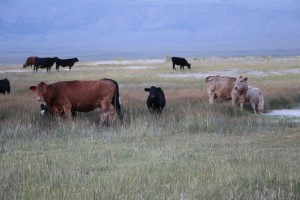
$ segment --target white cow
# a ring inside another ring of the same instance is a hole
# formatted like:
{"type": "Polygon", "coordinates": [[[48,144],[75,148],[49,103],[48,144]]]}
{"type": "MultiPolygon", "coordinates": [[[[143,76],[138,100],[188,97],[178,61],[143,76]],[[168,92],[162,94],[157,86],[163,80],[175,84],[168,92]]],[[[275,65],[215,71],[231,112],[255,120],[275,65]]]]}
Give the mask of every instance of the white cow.
{"type": "Polygon", "coordinates": [[[252,108],[255,114],[262,114],[264,110],[264,99],[261,90],[259,88],[255,88],[250,86],[249,85],[246,97],[246,101],[251,103],[252,108]]]}

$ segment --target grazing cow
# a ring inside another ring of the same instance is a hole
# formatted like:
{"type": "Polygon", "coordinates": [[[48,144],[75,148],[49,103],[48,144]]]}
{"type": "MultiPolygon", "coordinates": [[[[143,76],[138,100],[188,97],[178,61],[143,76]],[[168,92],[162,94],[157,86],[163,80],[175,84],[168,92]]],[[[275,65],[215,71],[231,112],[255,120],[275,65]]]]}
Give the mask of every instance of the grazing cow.
{"type": "Polygon", "coordinates": [[[118,102],[119,100],[119,105],[121,105],[120,101],[117,95],[116,87],[113,81],[107,80],[98,80],[94,81],[66,81],[49,84],[42,82],[35,86],[30,86],[29,89],[37,94],[36,101],[45,101],[50,111],[55,114],[56,118],[59,119],[64,114],[69,119],[71,119],[71,112],[74,111],[85,112],[89,112],[97,108],[101,108],[100,115],[100,123],[104,123],[109,116],[110,116],[111,112],[109,111],[112,98],[115,97],[114,102],[118,102]]]}
{"type": "Polygon", "coordinates": [[[46,68],[48,73],[48,70],[49,72],[51,68],[56,61],[57,57],[50,58],[48,57],[46,58],[35,58],[34,61],[34,71],[37,71],[39,67],[40,68],[46,68]]]}
{"type": "Polygon", "coordinates": [[[262,114],[264,110],[264,99],[261,90],[258,88],[256,88],[249,86],[248,89],[246,96],[246,101],[250,103],[252,107],[254,114],[262,114]]]}
{"type": "Polygon", "coordinates": [[[172,58],[173,70],[176,70],[175,65],[179,65],[180,67],[180,69],[184,70],[184,66],[187,66],[190,70],[191,68],[191,64],[187,62],[188,61],[184,58],[176,57],[172,57],[171,60],[172,58]]]}
{"type": "Polygon", "coordinates": [[[161,114],[166,104],[165,96],[164,93],[160,87],[151,86],[153,87],[143,89],[147,92],[149,92],[149,96],[148,96],[146,104],[150,113],[154,113],[161,114]]]}
{"type": "Polygon", "coordinates": [[[79,61],[76,56],[75,58],[67,59],[61,59],[57,58],[56,61],[56,71],[59,71],[59,66],[66,67],[68,66],[70,71],[71,71],[71,67],[74,66],[74,63],[79,61]]]}
{"type": "Polygon", "coordinates": [[[0,81],[0,93],[6,94],[5,93],[7,92],[9,95],[10,91],[10,83],[8,79],[6,78],[1,80],[0,81]]]}
{"type": "Polygon", "coordinates": [[[246,97],[248,89],[247,77],[243,77],[241,76],[236,79],[235,84],[233,88],[231,93],[232,101],[232,105],[235,106],[239,101],[241,110],[243,110],[243,106],[246,101],[246,97]]]}
{"type": "Polygon", "coordinates": [[[32,67],[34,64],[35,59],[39,57],[35,56],[30,56],[32,57],[28,57],[25,63],[24,65],[23,63],[23,68],[25,68],[29,66],[32,67]]]}
{"type": "Polygon", "coordinates": [[[209,76],[205,78],[207,89],[208,94],[209,98],[209,103],[212,104],[215,98],[218,98],[224,100],[231,100],[231,93],[235,83],[236,79],[235,77],[217,76],[209,76]]]}

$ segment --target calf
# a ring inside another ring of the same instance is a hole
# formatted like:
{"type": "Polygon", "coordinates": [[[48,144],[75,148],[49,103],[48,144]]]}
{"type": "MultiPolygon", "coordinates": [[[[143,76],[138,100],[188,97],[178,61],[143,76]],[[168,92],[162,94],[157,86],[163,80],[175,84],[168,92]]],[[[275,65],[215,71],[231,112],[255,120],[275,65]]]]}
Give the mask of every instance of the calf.
{"type": "Polygon", "coordinates": [[[56,71],[59,71],[59,66],[65,67],[69,67],[70,72],[71,71],[71,67],[73,67],[75,63],[76,62],[80,61],[77,59],[77,57],[69,59],[61,59],[57,58],[56,61],[56,71]]]}
{"type": "Polygon", "coordinates": [[[264,110],[264,99],[261,90],[259,88],[255,88],[250,86],[249,85],[246,97],[246,101],[250,103],[252,107],[254,114],[262,114],[264,110]]]}
{"type": "Polygon", "coordinates": [[[173,57],[171,58],[173,66],[173,70],[176,70],[175,65],[179,65],[180,67],[180,69],[184,70],[184,66],[187,66],[190,70],[191,68],[191,64],[187,62],[188,61],[184,58],[177,57],[173,57]]]}
{"type": "MultiPolygon", "coordinates": [[[[108,80],[98,80],[94,81],[66,81],[48,84],[41,82],[36,86],[30,86],[29,89],[37,94],[36,99],[38,101],[44,101],[47,105],[50,111],[55,114],[56,118],[59,119],[64,114],[69,120],[73,116],[71,115],[72,111],[89,112],[97,108],[100,108],[100,123],[103,123],[109,117],[110,113],[110,104],[113,97],[115,97],[114,102],[118,101],[121,106],[120,100],[116,94],[116,86],[112,81],[108,80]]],[[[117,112],[116,107],[115,108],[115,112],[117,112]]]]}
{"type": "Polygon", "coordinates": [[[246,101],[246,97],[248,89],[247,77],[243,77],[241,76],[236,79],[236,80],[233,88],[231,94],[232,101],[232,105],[235,106],[239,101],[241,110],[243,110],[243,106],[246,101]]]}
{"type": "Polygon", "coordinates": [[[165,96],[164,93],[160,87],[151,86],[153,87],[143,89],[147,92],[149,92],[149,96],[148,96],[146,104],[150,113],[154,113],[161,114],[166,104],[165,96]]]}
{"type": "Polygon", "coordinates": [[[10,91],[10,83],[8,79],[6,78],[1,80],[0,81],[0,93],[6,94],[5,93],[7,92],[9,95],[10,91]]]}

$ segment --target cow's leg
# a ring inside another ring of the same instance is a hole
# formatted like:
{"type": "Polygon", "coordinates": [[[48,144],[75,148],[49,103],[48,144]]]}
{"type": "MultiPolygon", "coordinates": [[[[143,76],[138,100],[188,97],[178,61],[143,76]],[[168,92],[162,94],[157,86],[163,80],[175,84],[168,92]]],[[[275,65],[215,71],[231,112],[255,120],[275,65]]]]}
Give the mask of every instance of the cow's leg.
{"type": "Polygon", "coordinates": [[[103,101],[99,104],[101,105],[100,108],[101,109],[100,114],[100,124],[103,124],[106,120],[109,114],[110,103],[110,99],[105,99],[107,100],[101,100],[103,101]]]}
{"type": "Polygon", "coordinates": [[[69,103],[65,104],[65,106],[63,108],[63,110],[67,119],[72,119],[72,114],[71,110],[72,106],[71,103],[69,103]]]}
{"type": "Polygon", "coordinates": [[[235,106],[237,104],[237,100],[236,96],[232,96],[232,106],[235,106]]]}
{"type": "Polygon", "coordinates": [[[173,70],[176,70],[175,65],[174,63],[173,66],[173,70]]]}
{"type": "Polygon", "coordinates": [[[56,119],[59,123],[61,121],[62,111],[62,109],[57,109],[57,108],[53,110],[50,106],[49,109],[52,113],[54,113],[56,119]]]}
{"type": "Polygon", "coordinates": [[[254,114],[257,114],[256,107],[256,103],[255,102],[251,102],[251,104],[254,114]]]}
{"type": "Polygon", "coordinates": [[[214,92],[210,90],[206,90],[208,91],[209,101],[210,104],[213,104],[213,101],[215,96],[215,92],[214,92]]]}
{"type": "Polygon", "coordinates": [[[242,102],[240,102],[240,107],[241,111],[243,111],[243,107],[244,103],[242,102]]]}

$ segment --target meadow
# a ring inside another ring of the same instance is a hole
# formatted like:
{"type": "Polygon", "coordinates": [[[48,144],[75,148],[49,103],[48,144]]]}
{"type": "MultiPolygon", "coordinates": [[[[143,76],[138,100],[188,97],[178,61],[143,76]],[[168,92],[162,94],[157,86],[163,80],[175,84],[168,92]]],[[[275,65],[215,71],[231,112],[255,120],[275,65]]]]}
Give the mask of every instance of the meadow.
{"type": "Polygon", "coordinates": [[[249,105],[242,111],[237,107],[232,107],[230,103],[218,101],[213,105],[209,104],[204,79],[206,75],[216,75],[247,76],[249,85],[259,87],[264,94],[266,114],[270,110],[300,107],[300,57],[281,57],[189,58],[193,68],[173,71],[167,56],[166,62],[120,62],[100,64],[77,62],[70,73],[67,69],[56,72],[54,66],[49,73],[42,69],[37,72],[32,72],[32,68],[22,69],[22,65],[5,68],[0,68],[0,79],[7,77],[11,85],[11,95],[0,95],[0,199],[172,199],[190,200],[197,199],[300,199],[300,125],[299,118],[262,115],[254,115],[249,105]],[[119,83],[125,117],[123,122],[117,121],[111,126],[99,124],[99,109],[89,113],[77,113],[76,119],[57,121],[52,116],[41,117],[39,113],[39,102],[35,102],[35,95],[28,88],[42,81],[49,83],[67,80],[94,80],[102,78],[111,78],[119,83]],[[162,116],[151,115],[146,108],[146,99],[148,95],[143,89],[152,85],[161,87],[165,93],[167,103],[162,116]]]}

